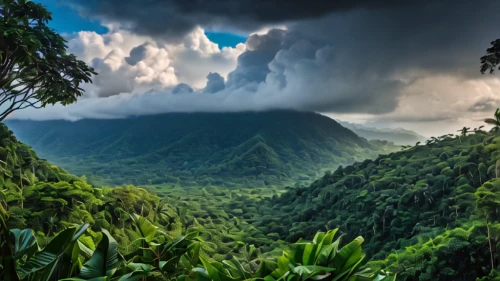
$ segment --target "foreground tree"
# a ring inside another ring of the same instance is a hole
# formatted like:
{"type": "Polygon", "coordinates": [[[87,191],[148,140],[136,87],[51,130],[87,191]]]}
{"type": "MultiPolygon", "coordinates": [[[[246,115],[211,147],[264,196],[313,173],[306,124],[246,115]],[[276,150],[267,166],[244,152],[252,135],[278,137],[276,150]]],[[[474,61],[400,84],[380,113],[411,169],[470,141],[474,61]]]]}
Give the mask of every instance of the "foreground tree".
{"type": "Polygon", "coordinates": [[[484,122],[490,125],[493,125],[492,131],[496,131],[495,132],[499,131],[500,127],[500,109],[497,109],[494,114],[494,118],[488,118],[484,119],[484,122]]]}
{"type": "Polygon", "coordinates": [[[480,70],[483,74],[488,71],[491,73],[493,73],[495,69],[500,62],[500,39],[498,39],[491,42],[491,47],[486,50],[486,55],[485,55],[480,58],[481,64],[480,70]]]}
{"type": "Polygon", "coordinates": [[[41,108],[49,104],[59,103],[66,105],[75,102],[77,98],[83,94],[84,90],[80,87],[82,83],[91,83],[91,74],[96,74],[93,69],[81,61],[76,59],[74,55],[66,53],[66,40],[46,25],[52,19],[51,14],[40,4],[36,4],[28,0],[0,0],[0,121],[4,120],[8,115],[17,110],[29,107],[41,108]]]}

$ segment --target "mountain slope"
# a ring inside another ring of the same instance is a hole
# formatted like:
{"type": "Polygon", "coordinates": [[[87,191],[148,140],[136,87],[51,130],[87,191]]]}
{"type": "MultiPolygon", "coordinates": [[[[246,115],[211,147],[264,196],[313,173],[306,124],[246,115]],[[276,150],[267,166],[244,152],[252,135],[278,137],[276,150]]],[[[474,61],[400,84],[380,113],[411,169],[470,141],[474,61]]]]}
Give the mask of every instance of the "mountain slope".
{"type": "Polygon", "coordinates": [[[79,179],[72,175],[56,166],[52,165],[45,160],[38,158],[34,151],[28,146],[20,142],[13,136],[13,132],[8,129],[4,124],[0,123],[0,188],[13,189],[18,189],[24,186],[33,184],[39,181],[55,182],[62,181],[66,181],[71,182],[79,179]]]}
{"type": "MultiPolygon", "coordinates": [[[[202,188],[184,188],[164,190],[163,198],[158,197],[155,192],[132,186],[105,188],[96,188],[89,184],[82,178],[72,175],[42,159],[28,146],[18,141],[4,124],[0,123],[0,218],[6,218],[6,224],[11,228],[32,229],[43,244],[53,235],[69,226],[76,224],[89,223],[93,231],[99,231],[103,228],[108,229],[117,240],[122,251],[127,252],[136,249],[130,245],[138,239],[130,214],[141,214],[153,223],[160,225],[169,235],[178,236],[193,228],[200,230],[200,237],[204,240],[203,249],[204,254],[218,260],[222,260],[228,255],[243,257],[241,251],[242,241],[253,244],[258,248],[255,253],[279,252],[284,243],[273,240],[235,216],[238,210],[248,206],[247,201],[257,201],[257,196],[270,196],[274,193],[271,188],[253,189],[225,189],[212,187],[202,188]],[[226,193],[235,196],[234,201],[227,197],[226,193]],[[227,204],[231,204],[231,208],[222,208],[227,204]]],[[[93,236],[90,245],[99,240],[99,236],[93,236]]],[[[0,268],[0,281],[3,275],[0,268]]]]}
{"type": "MultiPolygon", "coordinates": [[[[489,273],[490,255],[485,222],[489,221],[493,245],[497,245],[500,232],[499,216],[500,180],[495,178],[500,174],[500,134],[480,132],[466,137],[450,137],[446,135],[428,145],[413,147],[404,151],[383,155],[374,160],[368,160],[330,172],[307,187],[294,188],[280,196],[260,203],[259,210],[262,216],[249,219],[256,227],[266,233],[294,242],[301,237],[311,238],[317,230],[339,227],[350,238],[360,236],[366,238],[368,255],[375,259],[382,259],[391,254],[386,261],[373,263],[398,273],[398,280],[474,280],[489,273]],[[490,213],[485,219],[483,213],[490,213]]],[[[499,248],[493,248],[492,255],[499,257],[499,248]]]]}
{"type": "Polygon", "coordinates": [[[78,175],[85,174],[92,182],[100,184],[153,184],[166,183],[186,185],[225,185],[244,184],[261,186],[317,177],[318,171],[376,156],[385,149],[395,149],[386,143],[371,143],[359,137],[333,120],[318,114],[288,111],[271,111],[267,112],[219,113],[175,113],[116,120],[46,121],[28,121],[12,120],[7,123],[19,139],[31,146],[42,156],[78,175]]]}
{"type": "Polygon", "coordinates": [[[424,142],[427,138],[416,133],[412,131],[399,128],[400,129],[388,129],[390,128],[381,129],[370,127],[365,126],[360,124],[356,124],[338,120],[336,120],[338,123],[354,132],[359,136],[365,138],[369,140],[384,140],[396,143],[402,145],[413,145],[418,142],[424,142]]]}

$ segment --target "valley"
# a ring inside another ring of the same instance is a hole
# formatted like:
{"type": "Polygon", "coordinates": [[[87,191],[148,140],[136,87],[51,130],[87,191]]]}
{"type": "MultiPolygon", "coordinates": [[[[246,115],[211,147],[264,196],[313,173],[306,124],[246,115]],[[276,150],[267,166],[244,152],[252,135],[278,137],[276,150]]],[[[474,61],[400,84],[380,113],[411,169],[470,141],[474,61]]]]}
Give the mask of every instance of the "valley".
{"type": "MultiPolygon", "coordinates": [[[[37,158],[29,148],[15,140],[5,128],[2,135],[6,162],[3,182],[12,195],[5,199],[14,215],[8,219],[12,226],[33,228],[44,237],[58,231],[58,221],[76,221],[82,219],[93,223],[95,227],[111,228],[113,234],[123,246],[136,235],[119,229],[133,222],[121,216],[113,218],[121,205],[115,205],[113,196],[131,202],[123,206],[131,212],[139,212],[160,225],[171,235],[179,235],[194,229],[200,232],[203,253],[212,259],[221,261],[226,259],[276,256],[291,243],[303,238],[312,238],[318,232],[338,228],[348,241],[362,235],[367,241],[365,247],[370,267],[396,273],[400,280],[427,280],[424,276],[439,276],[444,279],[452,277],[456,280],[468,280],[474,276],[486,276],[489,270],[484,267],[490,254],[498,255],[495,249],[488,250],[486,225],[494,234],[500,226],[493,217],[486,223],[481,210],[490,208],[488,202],[499,196],[489,190],[496,190],[498,183],[495,177],[499,169],[496,159],[500,153],[500,136],[480,130],[468,135],[456,136],[445,135],[431,140],[425,145],[417,145],[398,152],[391,152],[369,159],[331,169],[312,183],[286,186],[185,186],[166,183],[141,185],[146,189],[138,189],[132,186],[95,188],[86,183],[86,176],[75,177],[54,166],[44,166],[46,162],[37,158]],[[39,219],[46,220],[52,217],[59,218],[52,226],[38,225],[39,219]],[[93,194],[105,193],[111,196],[104,205],[93,194]],[[87,202],[88,207],[75,209],[76,205],[70,207],[76,199],[87,202]],[[453,255],[455,259],[440,259],[438,266],[432,256],[453,255]],[[82,190],[81,197],[75,197],[74,187],[82,190]],[[72,211],[68,213],[57,206],[61,203],[72,211]],[[62,192],[69,192],[72,198],[66,200],[62,192]],[[18,211],[22,206],[19,199],[29,212],[18,211]],[[461,268],[454,265],[459,261],[463,262],[461,268]],[[33,206],[43,206],[43,212],[33,206]],[[465,263],[469,255],[475,258],[465,263]],[[37,203],[41,198],[44,205],[37,203]],[[29,186],[26,190],[19,186],[29,186]]],[[[362,144],[370,144],[360,139],[362,144]]]]}
{"type": "Polygon", "coordinates": [[[254,187],[275,186],[282,187],[295,184],[308,184],[326,171],[340,165],[345,165],[375,157],[380,153],[396,151],[399,147],[391,143],[380,141],[368,141],[359,137],[330,118],[315,113],[288,111],[269,111],[265,112],[219,113],[175,113],[114,120],[42,121],[11,120],[6,123],[21,141],[29,145],[43,157],[77,175],[85,175],[90,182],[99,186],[129,184],[141,185],[166,184],[173,186],[185,186],[254,187]]]}

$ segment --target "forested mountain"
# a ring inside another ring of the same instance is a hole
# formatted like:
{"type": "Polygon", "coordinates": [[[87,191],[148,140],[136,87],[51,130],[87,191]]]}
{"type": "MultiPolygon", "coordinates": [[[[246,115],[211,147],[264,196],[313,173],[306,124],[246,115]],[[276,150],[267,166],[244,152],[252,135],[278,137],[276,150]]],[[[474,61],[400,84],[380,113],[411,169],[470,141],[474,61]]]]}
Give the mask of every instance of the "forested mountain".
{"type": "Polygon", "coordinates": [[[89,222],[91,226],[84,238],[93,248],[102,236],[97,230],[101,227],[109,229],[124,252],[134,252],[137,246],[125,246],[140,238],[135,219],[126,214],[140,213],[155,224],[163,226],[165,232],[178,236],[192,230],[200,230],[203,241],[200,253],[212,261],[237,257],[241,260],[273,254],[302,237],[312,239],[318,231],[338,228],[348,241],[362,235],[366,240],[368,266],[373,270],[383,270],[397,274],[398,280],[495,280],[499,257],[500,227],[497,206],[500,201],[500,181],[496,178],[499,172],[500,136],[495,132],[489,133],[479,130],[469,135],[454,136],[446,135],[432,140],[428,143],[335,169],[306,187],[289,187],[285,194],[276,190],[208,187],[167,189],[158,184],[159,197],[145,190],[133,186],[97,189],[86,183],[84,179],[74,177],[38,158],[29,148],[15,140],[4,126],[2,146],[8,153],[1,160],[7,163],[3,179],[9,186],[3,193],[10,215],[8,222],[12,227],[33,228],[42,244],[54,234],[77,222],[89,222]],[[32,182],[20,179],[29,177],[34,165],[37,176],[32,182]],[[42,167],[48,167],[55,174],[49,177],[42,167]],[[244,243],[251,243],[257,248],[243,247],[244,243]]]}
{"type": "Polygon", "coordinates": [[[400,128],[396,129],[391,129],[387,128],[381,129],[370,127],[365,126],[360,124],[356,124],[338,120],[335,120],[340,124],[345,127],[349,129],[361,137],[365,138],[369,140],[384,140],[392,142],[396,144],[405,145],[413,145],[418,142],[424,142],[427,138],[416,133],[416,132],[400,128]]]}
{"type": "MultiPolygon", "coordinates": [[[[201,188],[201,196],[193,195],[186,198],[175,194],[162,199],[147,190],[132,186],[109,188],[96,188],[86,183],[85,179],[73,176],[41,159],[27,146],[19,142],[5,125],[0,124],[1,171],[0,214],[0,280],[18,281],[23,280],[49,281],[54,280],[155,280],[184,280],[188,281],[201,280],[279,280],[289,275],[296,276],[294,280],[313,279],[331,275],[339,280],[394,280],[394,276],[380,270],[373,270],[363,266],[364,255],[361,250],[362,238],[341,244],[337,231],[319,232],[312,242],[303,241],[289,247],[283,242],[273,240],[234,215],[247,201],[253,199],[242,194],[235,195],[232,213],[226,213],[224,208],[216,208],[207,197],[213,196],[201,188]],[[263,257],[262,250],[277,252],[285,251],[279,258],[263,257]],[[285,261],[288,267],[282,266],[285,261]]],[[[232,194],[214,190],[215,196],[232,198],[232,194]]]]}
{"type": "Polygon", "coordinates": [[[326,169],[375,157],[379,154],[397,149],[394,145],[386,142],[369,142],[359,137],[330,118],[314,113],[287,111],[269,111],[263,112],[220,113],[174,113],[115,120],[45,121],[30,121],[12,120],[7,123],[19,139],[31,146],[43,157],[77,175],[86,175],[91,182],[99,184],[154,184],[167,183],[188,186],[206,186],[210,185],[225,186],[243,185],[254,186],[281,185],[301,180],[315,179],[326,169]]]}
{"type": "Polygon", "coordinates": [[[270,200],[261,202],[259,210],[261,215],[255,217],[254,224],[265,233],[270,233],[292,242],[302,237],[312,237],[317,230],[339,227],[350,238],[360,235],[367,239],[368,255],[379,262],[371,261],[372,266],[385,268],[398,274],[398,280],[474,280],[487,274],[499,264],[500,228],[498,210],[500,199],[500,136],[496,133],[489,133],[479,130],[470,135],[453,136],[447,135],[432,140],[425,145],[414,146],[403,151],[381,156],[374,160],[367,160],[329,172],[307,187],[295,188],[270,200]]]}
{"type": "MultiPolygon", "coordinates": [[[[161,224],[171,235],[180,235],[192,226],[202,232],[201,236],[206,242],[204,248],[206,253],[220,260],[228,254],[236,254],[239,248],[237,243],[242,240],[250,243],[263,248],[258,251],[269,251],[281,245],[232,215],[234,209],[241,209],[245,202],[256,201],[260,198],[236,189],[235,199],[239,196],[241,201],[230,212],[214,203],[218,201],[226,203],[223,199],[228,191],[223,189],[200,189],[199,194],[193,193],[186,198],[182,192],[168,193],[161,198],[154,193],[134,186],[96,188],[86,182],[85,178],[72,175],[60,168],[38,158],[35,152],[15,138],[7,127],[0,122],[0,205],[4,205],[10,214],[8,223],[11,228],[30,228],[42,237],[50,236],[74,223],[90,223],[95,231],[105,228],[124,246],[136,238],[126,229],[130,227],[130,219],[127,214],[139,213],[153,222],[161,224]],[[206,197],[217,198],[212,200],[206,197]]],[[[274,192],[267,192],[253,188],[262,196],[272,196],[274,192]]]]}

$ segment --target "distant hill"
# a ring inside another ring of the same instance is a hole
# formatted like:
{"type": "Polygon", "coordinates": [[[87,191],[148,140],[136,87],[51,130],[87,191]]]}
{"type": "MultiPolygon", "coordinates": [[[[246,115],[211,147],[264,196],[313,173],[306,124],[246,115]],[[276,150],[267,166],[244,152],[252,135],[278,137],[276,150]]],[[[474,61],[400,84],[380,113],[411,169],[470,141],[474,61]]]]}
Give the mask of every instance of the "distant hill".
{"type": "Polygon", "coordinates": [[[314,113],[287,111],[270,111],[265,112],[215,113],[176,113],[111,120],[90,119],[73,122],[60,120],[52,121],[35,121],[13,120],[5,122],[20,140],[31,146],[43,157],[77,175],[85,175],[93,184],[153,184],[168,183],[187,186],[208,185],[230,186],[237,185],[260,186],[281,184],[313,179],[321,175],[325,169],[331,169],[368,158],[375,158],[379,153],[398,148],[386,142],[371,142],[359,137],[330,118],[314,113]]]}
{"type": "Polygon", "coordinates": [[[356,124],[338,120],[335,120],[340,124],[345,127],[351,130],[358,135],[369,140],[384,140],[392,142],[396,144],[405,145],[414,145],[418,142],[424,142],[427,138],[413,131],[402,129],[403,128],[393,129],[387,128],[381,129],[370,127],[365,126],[360,124],[356,124]]]}
{"type": "MultiPolygon", "coordinates": [[[[325,175],[307,187],[291,188],[288,192],[259,203],[260,216],[253,216],[250,221],[261,231],[288,241],[296,241],[300,238],[312,239],[318,230],[339,227],[348,240],[362,235],[366,243],[364,247],[369,258],[373,259],[369,266],[373,268],[381,267],[397,274],[399,280],[498,280],[494,279],[478,279],[489,274],[491,268],[483,265],[490,262],[490,255],[499,256],[497,248],[490,252],[487,238],[491,229],[500,230],[499,204],[500,200],[500,180],[498,176],[500,168],[500,134],[478,131],[467,136],[445,136],[423,145],[414,146],[408,149],[380,156],[374,160],[367,160],[337,169],[325,175]],[[486,220],[490,225],[487,229],[486,220]]],[[[498,247],[497,236],[494,246],[498,247]]]]}

